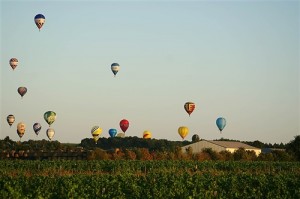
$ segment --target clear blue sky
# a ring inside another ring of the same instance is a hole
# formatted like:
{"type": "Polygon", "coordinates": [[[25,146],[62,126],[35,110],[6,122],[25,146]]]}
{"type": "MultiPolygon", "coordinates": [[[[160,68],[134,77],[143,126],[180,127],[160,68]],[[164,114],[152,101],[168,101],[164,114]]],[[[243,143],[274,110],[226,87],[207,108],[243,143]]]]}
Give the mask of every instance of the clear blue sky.
{"type": "Polygon", "coordinates": [[[141,137],[144,130],[150,130],[154,139],[182,140],[177,132],[179,126],[188,126],[190,130],[187,140],[191,140],[192,135],[196,134],[205,139],[214,139],[225,138],[246,141],[258,140],[268,143],[287,143],[300,133],[299,76],[299,29],[300,1],[130,1],[1,1],[1,102],[0,139],[10,136],[13,140],[19,140],[16,130],[17,123],[23,121],[28,126],[22,140],[37,139],[47,139],[45,131],[49,127],[43,118],[43,113],[50,110],[57,112],[57,119],[52,125],[56,132],[53,139],[62,142],[80,143],[82,139],[91,137],[90,129],[95,125],[99,125],[103,130],[101,137],[109,137],[108,130],[115,127],[120,133],[119,121],[125,118],[131,123],[125,135],[141,137]],[[34,22],[34,15],[42,13],[47,19],[40,33],[34,22]],[[227,125],[221,135],[218,130],[214,121],[220,116],[226,117],[227,125]],[[197,105],[190,118],[182,106],[189,100],[197,105]],[[114,79],[110,66],[113,62],[120,63],[120,71],[114,79]],[[36,121],[42,124],[42,130],[37,138],[31,127],[36,121]],[[9,59],[13,57],[19,58],[19,66],[13,71],[9,65],[9,59]],[[15,114],[16,120],[11,129],[5,120],[8,114],[15,114]],[[26,86],[29,90],[22,100],[17,91],[18,86],[26,86]]]}

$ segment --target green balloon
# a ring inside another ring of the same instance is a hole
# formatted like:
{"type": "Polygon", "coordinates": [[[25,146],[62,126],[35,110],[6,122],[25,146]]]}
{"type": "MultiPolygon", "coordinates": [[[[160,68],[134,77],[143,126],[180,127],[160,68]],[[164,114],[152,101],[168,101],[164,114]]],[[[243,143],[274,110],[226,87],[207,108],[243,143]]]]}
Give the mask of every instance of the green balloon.
{"type": "Polygon", "coordinates": [[[49,124],[49,128],[50,126],[56,119],[56,113],[52,111],[48,111],[44,113],[44,117],[45,121],[49,124]]]}

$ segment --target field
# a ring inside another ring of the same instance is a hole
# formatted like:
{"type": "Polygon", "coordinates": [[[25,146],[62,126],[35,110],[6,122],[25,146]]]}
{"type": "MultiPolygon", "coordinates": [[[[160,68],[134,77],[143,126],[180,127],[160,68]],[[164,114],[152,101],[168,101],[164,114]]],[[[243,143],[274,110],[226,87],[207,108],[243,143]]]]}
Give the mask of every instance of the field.
{"type": "Polygon", "coordinates": [[[131,161],[127,160],[119,161],[110,161],[0,161],[0,198],[20,198],[93,198],[273,198],[300,198],[300,162],[295,162],[221,162],[211,161],[207,162],[189,161],[131,161]]]}

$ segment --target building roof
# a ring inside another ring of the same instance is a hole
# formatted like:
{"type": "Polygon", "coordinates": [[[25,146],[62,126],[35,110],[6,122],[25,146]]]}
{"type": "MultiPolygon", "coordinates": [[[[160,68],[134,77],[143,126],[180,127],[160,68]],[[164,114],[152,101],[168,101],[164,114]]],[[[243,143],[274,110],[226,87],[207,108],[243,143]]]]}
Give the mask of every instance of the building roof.
{"type": "Polygon", "coordinates": [[[240,142],[232,141],[217,141],[205,140],[205,141],[218,145],[222,147],[229,148],[237,148],[252,149],[260,149],[240,142]]]}

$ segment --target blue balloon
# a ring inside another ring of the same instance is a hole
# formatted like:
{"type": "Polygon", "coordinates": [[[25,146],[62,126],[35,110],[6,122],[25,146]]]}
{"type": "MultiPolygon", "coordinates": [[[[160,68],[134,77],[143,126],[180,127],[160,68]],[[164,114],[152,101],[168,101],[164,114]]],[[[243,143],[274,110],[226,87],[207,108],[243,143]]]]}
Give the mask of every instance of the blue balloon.
{"type": "Polygon", "coordinates": [[[221,133],[222,131],[226,125],[226,121],[225,118],[221,117],[220,117],[216,120],[216,124],[220,131],[221,133]]]}
{"type": "Polygon", "coordinates": [[[109,134],[111,137],[115,137],[117,134],[117,130],[115,129],[109,129],[109,134]]]}

